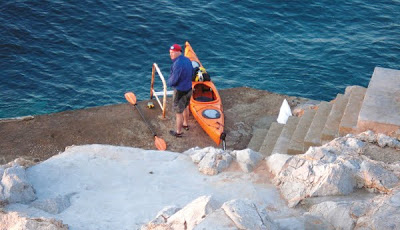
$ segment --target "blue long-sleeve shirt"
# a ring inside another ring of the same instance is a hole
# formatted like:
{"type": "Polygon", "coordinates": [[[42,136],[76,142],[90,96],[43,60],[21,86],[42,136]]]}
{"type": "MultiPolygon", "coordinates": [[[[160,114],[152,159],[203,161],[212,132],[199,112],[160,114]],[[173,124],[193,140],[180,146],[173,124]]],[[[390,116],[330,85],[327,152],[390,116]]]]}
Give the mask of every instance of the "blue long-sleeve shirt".
{"type": "Polygon", "coordinates": [[[168,80],[167,84],[169,87],[173,87],[177,90],[182,91],[187,91],[191,89],[192,87],[192,79],[193,69],[191,61],[186,57],[182,55],[181,55],[173,60],[173,64],[171,66],[170,76],[168,80]]]}

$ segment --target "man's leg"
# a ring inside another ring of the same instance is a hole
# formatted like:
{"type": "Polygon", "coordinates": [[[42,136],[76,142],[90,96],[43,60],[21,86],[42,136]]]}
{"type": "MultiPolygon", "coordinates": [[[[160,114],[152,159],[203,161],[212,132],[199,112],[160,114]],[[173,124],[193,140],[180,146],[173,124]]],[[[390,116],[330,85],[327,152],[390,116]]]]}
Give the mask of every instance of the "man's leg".
{"type": "Polygon", "coordinates": [[[192,91],[188,92],[185,96],[185,108],[183,112],[183,126],[188,127],[189,113],[190,113],[189,108],[190,99],[192,94],[192,91]]]}
{"type": "Polygon", "coordinates": [[[189,107],[186,107],[183,113],[183,126],[188,126],[189,114],[189,107]]]}
{"type": "Polygon", "coordinates": [[[176,113],[176,133],[181,134],[182,132],[182,127],[184,119],[183,113],[176,113]]]}

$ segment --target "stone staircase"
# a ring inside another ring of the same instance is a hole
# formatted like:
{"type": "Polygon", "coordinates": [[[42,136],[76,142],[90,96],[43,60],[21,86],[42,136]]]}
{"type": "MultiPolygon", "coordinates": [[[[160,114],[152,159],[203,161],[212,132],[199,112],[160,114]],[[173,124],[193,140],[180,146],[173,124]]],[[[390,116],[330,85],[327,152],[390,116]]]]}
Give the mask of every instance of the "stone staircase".
{"type": "Polygon", "coordinates": [[[259,149],[252,149],[266,156],[276,153],[287,154],[301,154],[307,151],[310,146],[319,146],[336,138],[350,133],[355,134],[368,130],[371,130],[389,135],[395,134],[400,132],[400,70],[395,70],[376,67],[368,87],[352,86],[347,87],[344,94],[338,94],[336,98],[330,102],[322,102],[315,108],[306,109],[301,117],[291,116],[285,125],[276,122],[272,123],[268,131],[261,132],[263,139],[255,133],[251,142],[251,147],[260,146],[259,149]]]}

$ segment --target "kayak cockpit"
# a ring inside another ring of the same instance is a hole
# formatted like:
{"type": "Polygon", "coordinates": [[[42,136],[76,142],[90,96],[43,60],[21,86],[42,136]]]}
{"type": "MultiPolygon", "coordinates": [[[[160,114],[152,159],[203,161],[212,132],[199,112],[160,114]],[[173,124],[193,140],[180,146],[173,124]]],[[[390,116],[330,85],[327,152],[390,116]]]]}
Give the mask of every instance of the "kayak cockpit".
{"type": "Polygon", "coordinates": [[[217,99],[217,97],[211,87],[208,86],[204,84],[196,84],[193,89],[193,98],[195,101],[202,102],[211,102],[217,99]]]}

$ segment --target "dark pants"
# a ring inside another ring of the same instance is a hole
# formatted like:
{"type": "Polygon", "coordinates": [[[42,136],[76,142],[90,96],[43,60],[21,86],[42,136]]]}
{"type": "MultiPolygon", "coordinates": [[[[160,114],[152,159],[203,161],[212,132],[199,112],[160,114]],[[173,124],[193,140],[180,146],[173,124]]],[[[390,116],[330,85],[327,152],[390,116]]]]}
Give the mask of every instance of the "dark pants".
{"type": "Polygon", "coordinates": [[[174,91],[173,98],[173,110],[177,113],[182,113],[189,104],[192,93],[192,89],[191,89],[188,91],[180,91],[175,89],[174,91]]]}

